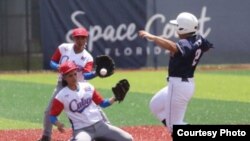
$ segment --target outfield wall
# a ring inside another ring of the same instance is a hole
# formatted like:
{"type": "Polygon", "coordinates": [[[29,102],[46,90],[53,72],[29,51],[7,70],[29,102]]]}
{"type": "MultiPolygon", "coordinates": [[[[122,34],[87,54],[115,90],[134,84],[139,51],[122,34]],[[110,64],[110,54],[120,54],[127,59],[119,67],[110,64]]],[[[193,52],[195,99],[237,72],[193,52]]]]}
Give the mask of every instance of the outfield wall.
{"type": "Polygon", "coordinates": [[[71,42],[70,34],[72,28],[84,26],[90,30],[90,36],[87,49],[95,56],[102,54],[106,54],[112,56],[116,62],[116,67],[121,68],[163,67],[167,65],[169,56],[168,52],[155,45],[140,38],[136,34],[138,30],[144,29],[158,35],[162,35],[173,40],[177,40],[174,30],[167,22],[171,19],[175,18],[179,12],[187,11],[195,14],[200,19],[200,33],[209,39],[214,44],[215,49],[205,54],[201,61],[202,64],[235,64],[250,63],[250,42],[249,38],[250,30],[248,16],[250,12],[249,6],[250,0],[240,0],[242,1],[230,0],[211,1],[205,0],[142,0],[45,0],[33,1],[31,0],[1,0],[0,5],[0,70],[17,69],[27,68],[27,70],[35,68],[39,68],[42,63],[42,69],[49,69],[49,61],[52,54],[58,45],[63,42],[71,42]]]}
{"type": "Polygon", "coordinates": [[[70,29],[74,27],[79,27],[83,26],[89,29],[90,33],[88,49],[94,56],[101,54],[106,54],[111,56],[115,59],[117,67],[122,68],[138,68],[148,66],[163,66],[167,65],[169,56],[168,52],[153,44],[139,38],[136,33],[139,29],[144,29],[158,35],[162,35],[175,41],[177,36],[174,31],[174,27],[168,24],[168,21],[175,18],[179,12],[187,11],[195,14],[199,18],[200,26],[200,34],[209,39],[214,44],[215,48],[206,55],[200,63],[207,64],[215,64],[250,63],[250,47],[248,47],[250,30],[247,20],[250,11],[249,9],[250,1],[246,0],[239,2],[235,0],[230,1],[224,0],[219,1],[195,0],[176,0],[154,1],[150,0],[146,1],[140,0],[111,0],[107,1],[89,0],[78,0],[72,1],[64,0],[60,0],[60,5],[57,4],[56,0],[52,2],[49,0],[40,0],[41,8],[41,21],[44,52],[44,67],[48,69],[48,62],[52,53],[61,42],[70,42],[70,29]]]}

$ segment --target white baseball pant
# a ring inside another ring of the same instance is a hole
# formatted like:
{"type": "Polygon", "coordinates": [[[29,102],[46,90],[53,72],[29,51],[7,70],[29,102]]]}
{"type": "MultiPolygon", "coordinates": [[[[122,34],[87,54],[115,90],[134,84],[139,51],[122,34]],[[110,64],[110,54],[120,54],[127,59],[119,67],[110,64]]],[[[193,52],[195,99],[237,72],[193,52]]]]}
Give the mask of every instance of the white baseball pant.
{"type": "Polygon", "coordinates": [[[154,95],[151,100],[149,106],[152,113],[161,121],[166,120],[167,127],[172,134],[173,129],[173,125],[177,125],[186,124],[184,121],[185,113],[189,102],[194,93],[195,88],[195,84],[193,78],[187,78],[187,81],[185,81],[181,78],[177,77],[169,77],[169,81],[168,86],[167,86],[163,88],[154,95]]]}
{"type": "Polygon", "coordinates": [[[70,141],[91,141],[94,139],[112,141],[133,141],[133,137],[127,132],[121,129],[110,124],[106,123],[102,121],[100,121],[91,126],[76,130],[73,131],[73,139],[70,141]]]}

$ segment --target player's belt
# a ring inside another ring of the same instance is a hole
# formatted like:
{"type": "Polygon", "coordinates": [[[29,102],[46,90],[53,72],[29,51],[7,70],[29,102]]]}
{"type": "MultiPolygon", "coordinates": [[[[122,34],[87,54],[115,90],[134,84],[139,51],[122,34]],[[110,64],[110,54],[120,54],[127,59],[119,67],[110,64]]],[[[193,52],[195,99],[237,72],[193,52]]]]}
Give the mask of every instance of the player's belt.
{"type": "Polygon", "coordinates": [[[181,78],[181,81],[185,82],[189,82],[188,78],[181,78]]]}
{"type": "MultiPolygon", "coordinates": [[[[183,82],[189,82],[189,79],[191,78],[183,77],[171,77],[174,78],[179,79],[183,82]]],[[[169,77],[167,77],[167,80],[168,82],[171,76],[169,77]]]]}

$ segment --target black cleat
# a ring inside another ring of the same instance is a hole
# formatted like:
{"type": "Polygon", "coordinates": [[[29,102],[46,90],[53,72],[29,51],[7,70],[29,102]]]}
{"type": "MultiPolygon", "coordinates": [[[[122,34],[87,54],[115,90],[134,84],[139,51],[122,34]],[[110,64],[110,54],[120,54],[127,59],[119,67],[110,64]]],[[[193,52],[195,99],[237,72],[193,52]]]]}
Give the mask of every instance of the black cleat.
{"type": "Polygon", "coordinates": [[[38,140],[36,141],[51,141],[50,137],[44,135],[38,140]]]}
{"type": "Polygon", "coordinates": [[[165,125],[163,126],[167,126],[165,118],[164,120],[163,118],[162,123],[165,125]]]}

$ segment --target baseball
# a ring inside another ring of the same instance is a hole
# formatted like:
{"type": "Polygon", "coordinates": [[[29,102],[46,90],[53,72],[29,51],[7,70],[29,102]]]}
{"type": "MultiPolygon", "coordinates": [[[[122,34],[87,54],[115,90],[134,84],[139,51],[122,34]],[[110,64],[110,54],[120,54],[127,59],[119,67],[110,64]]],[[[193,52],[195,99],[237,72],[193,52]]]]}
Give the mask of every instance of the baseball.
{"type": "Polygon", "coordinates": [[[105,76],[107,73],[107,69],[103,68],[100,70],[100,74],[103,76],[105,76]]]}

